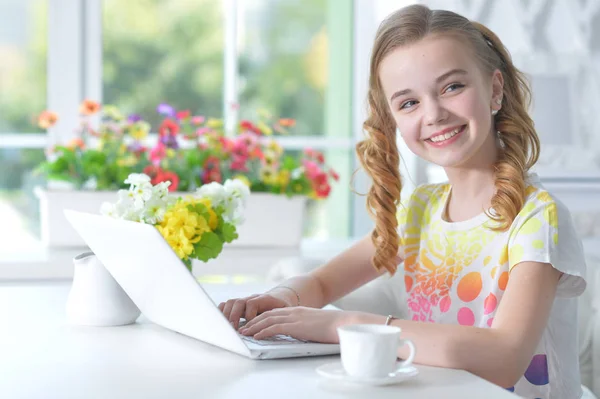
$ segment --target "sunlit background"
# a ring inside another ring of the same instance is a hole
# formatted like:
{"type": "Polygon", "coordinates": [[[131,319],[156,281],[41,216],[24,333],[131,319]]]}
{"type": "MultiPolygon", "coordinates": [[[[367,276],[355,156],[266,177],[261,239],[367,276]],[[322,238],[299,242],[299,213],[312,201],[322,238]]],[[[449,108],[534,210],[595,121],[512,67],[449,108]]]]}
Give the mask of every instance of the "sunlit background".
{"type": "MultiPolygon", "coordinates": [[[[83,98],[93,98],[105,104],[116,104],[126,113],[137,112],[156,126],[159,120],[154,107],[163,101],[196,113],[230,120],[255,117],[258,108],[269,109],[273,114],[298,120],[292,135],[281,140],[287,152],[296,153],[306,147],[321,149],[341,176],[327,201],[310,202],[304,236],[311,239],[330,240],[353,238],[366,233],[373,224],[364,210],[364,198],[351,192],[350,181],[357,164],[353,146],[362,136],[370,50],[377,25],[389,12],[417,1],[403,0],[45,0],[4,0],[0,1],[0,239],[0,253],[34,248],[40,245],[39,209],[33,188],[45,182],[31,171],[45,158],[45,149],[72,136],[77,119],[73,111],[83,98]],[[47,107],[62,115],[56,128],[47,133],[34,126],[34,117],[47,107]]],[[[530,75],[536,100],[532,112],[542,140],[541,173],[558,181],[598,181],[600,174],[600,40],[600,0],[483,1],[433,0],[419,1],[433,8],[449,8],[484,23],[497,33],[511,51],[516,65],[530,75]]],[[[444,172],[415,158],[406,148],[401,148],[407,190],[419,183],[444,179],[444,172]]],[[[359,173],[355,184],[358,192],[366,191],[367,179],[359,173]]]]}

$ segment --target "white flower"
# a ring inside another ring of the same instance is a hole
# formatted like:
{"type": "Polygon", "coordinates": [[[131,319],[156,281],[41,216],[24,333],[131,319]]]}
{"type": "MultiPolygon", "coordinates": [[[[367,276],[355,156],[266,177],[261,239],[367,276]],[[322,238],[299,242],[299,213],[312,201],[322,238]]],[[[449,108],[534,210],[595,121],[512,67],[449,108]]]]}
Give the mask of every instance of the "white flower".
{"type": "Polygon", "coordinates": [[[210,183],[202,186],[197,189],[196,194],[201,197],[210,199],[214,207],[219,206],[225,199],[227,194],[224,187],[220,184],[215,182],[210,183]]]}
{"type": "Polygon", "coordinates": [[[291,178],[294,180],[300,178],[304,172],[304,168],[302,167],[298,167],[291,172],[291,178]]]}
{"type": "Polygon", "coordinates": [[[125,184],[136,185],[141,185],[145,183],[150,183],[151,179],[148,175],[145,174],[131,173],[124,182],[125,184]]]}
{"type": "Polygon", "coordinates": [[[223,217],[226,222],[230,222],[237,226],[238,225],[244,223],[243,206],[242,199],[233,197],[228,197],[224,204],[224,210],[223,217]]]}
{"type": "Polygon", "coordinates": [[[134,203],[134,207],[137,209],[143,209],[145,202],[151,199],[153,195],[153,186],[149,183],[145,183],[138,185],[134,186],[130,191],[134,193],[133,199],[134,203]]]}
{"type": "Polygon", "coordinates": [[[161,182],[154,186],[153,189],[153,195],[157,197],[158,198],[165,198],[167,197],[169,193],[168,188],[171,184],[171,182],[169,181],[164,181],[166,182],[161,182]]]}
{"type": "Polygon", "coordinates": [[[163,219],[166,212],[167,202],[159,198],[151,198],[145,205],[145,209],[142,216],[146,223],[153,224],[161,223],[163,219]]]}
{"type": "Polygon", "coordinates": [[[232,180],[228,179],[224,185],[225,192],[228,197],[239,198],[245,207],[247,200],[250,194],[250,191],[247,185],[240,180],[236,179],[232,180]]]}

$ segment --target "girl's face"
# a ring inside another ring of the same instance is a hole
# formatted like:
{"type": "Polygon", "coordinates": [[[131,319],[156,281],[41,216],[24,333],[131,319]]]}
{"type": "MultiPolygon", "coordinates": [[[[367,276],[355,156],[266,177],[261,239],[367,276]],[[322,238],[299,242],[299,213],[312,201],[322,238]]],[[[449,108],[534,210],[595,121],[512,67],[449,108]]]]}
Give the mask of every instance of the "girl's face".
{"type": "Polygon", "coordinates": [[[407,146],[417,155],[431,162],[446,168],[489,165],[496,160],[496,137],[492,128],[492,111],[501,108],[495,101],[502,97],[502,73],[497,70],[490,76],[482,71],[471,49],[454,38],[431,36],[413,44],[395,49],[382,60],[379,71],[380,81],[392,115],[407,146]]]}

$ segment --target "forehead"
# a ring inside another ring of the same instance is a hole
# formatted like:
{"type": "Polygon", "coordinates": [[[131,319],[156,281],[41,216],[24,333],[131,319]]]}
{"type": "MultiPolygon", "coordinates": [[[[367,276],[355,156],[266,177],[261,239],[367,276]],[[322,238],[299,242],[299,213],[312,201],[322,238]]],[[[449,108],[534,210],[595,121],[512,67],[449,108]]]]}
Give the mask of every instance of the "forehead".
{"type": "Polygon", "coordinates": [[[433,84],[437,77],[453,69],[464,69],[471,75],[478,73],[479,69],[474,55],[471,49],[466,43],[462,43],[458,38],[433,36],[421,40],[409,45],[397,48],[384,57],[380,65],[379,76],[385,92],[399,90],[408,88],[415,89],[414,85],[423,84],[433,84]]]}

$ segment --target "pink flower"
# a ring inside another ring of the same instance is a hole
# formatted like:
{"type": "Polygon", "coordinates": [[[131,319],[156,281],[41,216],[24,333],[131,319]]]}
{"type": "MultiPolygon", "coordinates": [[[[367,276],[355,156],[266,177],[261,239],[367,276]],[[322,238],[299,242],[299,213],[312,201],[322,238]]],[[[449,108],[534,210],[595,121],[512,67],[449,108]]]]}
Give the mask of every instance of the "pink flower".
{"type": "Polygon", "coordinates": [[[208,133],[212,132],[212,129],[207,127],[202,127],[196,130],[196,135],[200,137],[208,133]]]}
{"type": "Polygon", "coordinates": [[[191,119],[191,123],[195,125],[200,125],[205,122],[205,117],[203,116],[193,116],[191,119]]]}
{"type": "Polygon", "coordinates": [[[303,160],[303,164],[307,176],[310,180],[314,180],[319,173],[320,173],[320,169],[319,167],[315,162],[308,160],[304,159],[306,160],[303,160]]]}
{"type": "Polygon", "coordinates": [[[250,152],[255,147],[256,147],[258,143],[258,139],[257,136],[251,133],[246,132],[239,135],[236,141],[236,143],[243,145],[249,149],[250,152]]]}
{"type": "Polygon", "coordinates": [[[311,148],[307,148],[304,150],[304,154],[309,158],[313,158],[314,157],[314,153],[315,151],[311,148]]]}
{"type": "Polygon", "coordinates": [[[162,144],[160,143],[153,147],[150,153],[150,158],[151,162],[155,165],[159,165],[161,161],[166,155],[166,147],[162,144]]]}

